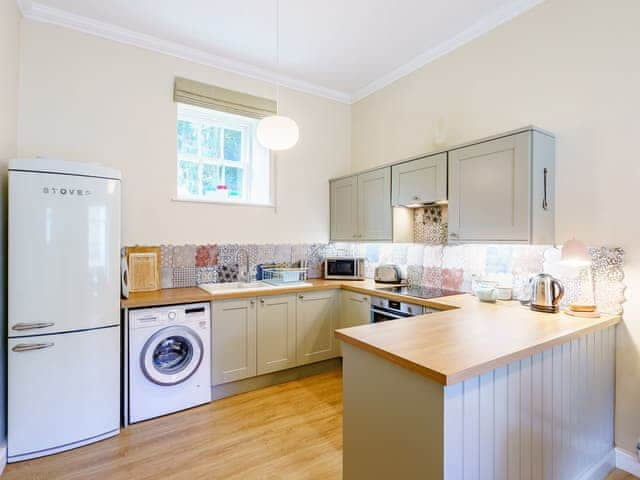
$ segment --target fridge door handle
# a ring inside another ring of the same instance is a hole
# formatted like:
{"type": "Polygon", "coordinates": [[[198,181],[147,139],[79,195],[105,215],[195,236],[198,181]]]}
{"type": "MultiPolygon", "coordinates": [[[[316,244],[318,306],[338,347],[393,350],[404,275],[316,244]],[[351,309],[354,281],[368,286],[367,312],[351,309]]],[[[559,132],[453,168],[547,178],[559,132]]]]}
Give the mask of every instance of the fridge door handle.
{"type": "Polygon", "coordinates": [[[15,345],[12,349],[12,351],[17,352],[22,352],[29,351],[46,349],[54,346],[54,342],[49,342],[47,343],[24,344],[15,345]]]}
{"type": "Polygon", "coordinates": [[[17,323],[12,326],[12,330],[19,331],[23,331],[28,330],[45,328],[53,326],[56,323],[52,322],[36,322],[34,323],[17,323]]]}

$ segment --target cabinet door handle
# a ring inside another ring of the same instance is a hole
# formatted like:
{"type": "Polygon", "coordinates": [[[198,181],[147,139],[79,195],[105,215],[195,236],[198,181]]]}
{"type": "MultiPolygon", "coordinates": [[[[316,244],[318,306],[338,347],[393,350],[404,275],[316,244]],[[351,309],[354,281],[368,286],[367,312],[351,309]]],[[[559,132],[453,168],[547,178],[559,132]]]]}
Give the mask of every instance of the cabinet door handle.
{"type": "Polygon", "coordinates": [[[36,322],[34,323],[18,323],[12,326],[12,330],[18,331],[22,331],[36,329],[40,329],[50,327],[54,325],[54,322],[36,322]]]}
{"type": "Polygon", "coordinates": [[[24,352],[29,351],[46,349],[54,346],[53,341],[48,343],[23,344],[15,345],[12,349],[12,351],[17,352],[24,352]]]}
{"type": "Polygon", "coordinates": [[[300,295],[297,297],[301,300],[304,300],[304,295],[300,295]]]}
{"type": "Polygon", "coordinates": [[[543,174],[543,191],[544,193],[542,205],[543,210],[548,210],[549,207],[547,193],[548,169],[546,168],[545,168],[544,167],[543,174]]]}
{"type": "Polygon", "coordinates": [[[418,196],[413,196],[413,200],[420,200],[420,197],[418,196]]]}
{"type": "Polygon", "coordinates": [[[263,306],[265,302],[265,300],[264,299],[260,299],[260,302],[263,306]]]}
{"type": "Polygon", "coordinates": [[[449,236],[453,238],[457,238],[458,236],[458,234],[454,232],[450,232],[449,235],[449,236]]]}
{"type": "Polygon", "coordinates": [[[253,305],[251,306],[255,305],[256,301],[255,303],[255,300],[250,300],[250,305],[253,305]]]}

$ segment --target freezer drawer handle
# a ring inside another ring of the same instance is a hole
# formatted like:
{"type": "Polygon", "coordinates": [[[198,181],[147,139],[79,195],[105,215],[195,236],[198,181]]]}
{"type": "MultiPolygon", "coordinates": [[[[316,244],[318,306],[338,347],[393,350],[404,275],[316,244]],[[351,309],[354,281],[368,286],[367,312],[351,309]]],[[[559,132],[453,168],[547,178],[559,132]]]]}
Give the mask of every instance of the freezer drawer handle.
{"type": "Polygon", "coordinates": [[[26,344],[19,344],[13,347],[11,351],[18,352],[22,352],[35,350],[39,350],[49,348],[54,346],[53,342],[48,343],[44,343],[26,344]]]}
{"type": "Polygon", "coordinates": [[[50,327],[54,325],[54,322],[38,322],[34,323],[19,323],[12,326],[12,330],[21,331],[34,329],[38,329],[50,327]]]}

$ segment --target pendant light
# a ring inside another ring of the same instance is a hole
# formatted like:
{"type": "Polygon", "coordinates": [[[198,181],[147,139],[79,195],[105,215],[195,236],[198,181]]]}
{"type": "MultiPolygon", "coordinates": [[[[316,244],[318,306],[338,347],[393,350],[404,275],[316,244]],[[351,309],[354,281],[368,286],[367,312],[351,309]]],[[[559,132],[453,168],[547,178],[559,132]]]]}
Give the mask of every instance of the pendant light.
{"type": "MultiPolygon", "coordinates": [[[[271,150],[285,150],[294,146],[297,142],[299,138],[299,130],[295,121],[288,117],[276,114],[277,115],[268,116],[260,120],[257,126],[256,136],[260,144],[271,150]]],[[[279,0],[276,0],[276,62],[278,72],[280,67],[279,46],[279,0]]],[[[279,102],[279,81],[276,84],[276,105],[278,108],[279,102]]]]}

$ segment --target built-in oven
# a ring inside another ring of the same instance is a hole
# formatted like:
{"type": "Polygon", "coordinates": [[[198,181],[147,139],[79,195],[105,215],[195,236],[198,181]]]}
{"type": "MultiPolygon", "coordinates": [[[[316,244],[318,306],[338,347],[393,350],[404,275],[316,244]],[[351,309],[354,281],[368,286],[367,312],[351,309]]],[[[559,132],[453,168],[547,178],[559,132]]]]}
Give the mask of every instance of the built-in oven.
{"type": "Polygon", "coordinates": [[[349,280],[364,280],[365,268],[365,259],[360,257],[326,257],[324,263],[324,279],[349,280]]]}
{"type": "Polygon", "coordinates": [[[371,307],[370,311],[371,315],[370,322],[375,323],[420,315],[436,311],[429,308],[418,305],[408,303],[379,297],[375,297],[371,296],[371,307]]]}

